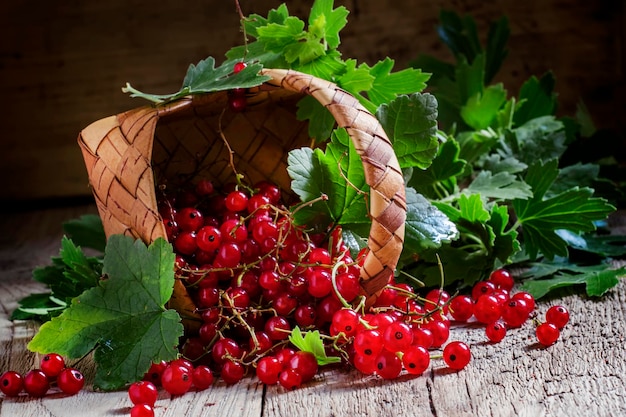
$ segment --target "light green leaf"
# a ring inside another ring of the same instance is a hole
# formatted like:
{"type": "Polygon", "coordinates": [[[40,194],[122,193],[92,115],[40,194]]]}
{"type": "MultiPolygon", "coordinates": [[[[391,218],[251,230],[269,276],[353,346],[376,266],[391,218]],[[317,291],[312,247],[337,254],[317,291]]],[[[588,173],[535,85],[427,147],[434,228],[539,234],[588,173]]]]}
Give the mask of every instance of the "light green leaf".
{"type": "Polygon", "coordinates": [[[533,194],[530,186],[524,182],[519,180],[513,175],[507,172],[499,172],[494,175],[489,171],[484,170],[479,172],[475,179],[462,192],[466,194],[480,194],[483,198],[500,200],[525,199],[532,197],[533,194]]]}
{"type": "Polygon", "coordinates": [[[439,247],[446,242],[450,242],[458,236],[458,231],[455,224],[449,220],[447,216],[434,206],[425,198],[410,187],[406,188],[407,211],[405,242],[403,252],[419,254],[426,248],[435,248],[439,247]]]}
{"type": "Polygon", "coordinates": [[[311,8],[309,19],[310,31],[314,31],[319,37],[324,38],[329,48],[335,49],[339,46],[340,42],[339,32],[344,28],[347,23],[347,18],[349,11],[343,6],[333,9],[334,0],[316,0],[311,8]]]}
{"type": "Polygon", "coordinates": [[[461,108],[461,115],[466,124],[474,129],[479,130],[492,126],[497,119],[500,110],[506,101],[507,92],[501,83],[486,88],[480,93],[476,93],[468,99],[468,100],[461,108]]]}
{"type": "Polygon", "coordinates": [[[322,366],[334,363],[340,363],[342,358],[334,356],[327,356],[323,342],[319,331],[318,330],[302,332],[297,325],[291,332],[289,338],[290,342],[300,350],[303,351],[312,353],[316,357],[318,365],[322,366]]]}
{"type": "Polygon", "coordinates": [[[395,61],[389,58],[385,58],[384,60],[377,62],[372,68],[363,63],[361,67],[369,69],[370,74],[375,78],[371,89],[366,94],[375,107],[367,110],[374,112],[379,105],[391,102],[397,95],[418,93],[426,88],[426,82],[429,78],[430,74],[423,73],[420,69],[415,69],[411,68],[391,73],[395,61]]]}
{"type": "Polygon", "coordinates": [[[425,168],[429,166],[436,155],[438,147],[437,130],[437,102],[433,95],[416,93],[409,95],[401,95],[388,104],[381,105],[376,113],[377,117],[393,144],[393,147],[401,167],[416,167],[425,168]]]}
{"type": "Polygon", "coordinates": [[[81,294],[61,315],[44,324],[29,344],[28,349],[42,353],[55,352],[73,359],[80,358],[95,348],[97,370],[94,385],[103,390],[119,389],[126,384],[141,378],[153,362],[176,359],[178,339],[184,333],[178,312],[165,309],[165,304],[172,295],[174,280],[174,255],[171,245],[161,238],[148,247],[140,241],[135,241],[129,236],[114,235],[109,239],[105,253],[103,272],[106,277],[99,285],[81,294]]]}

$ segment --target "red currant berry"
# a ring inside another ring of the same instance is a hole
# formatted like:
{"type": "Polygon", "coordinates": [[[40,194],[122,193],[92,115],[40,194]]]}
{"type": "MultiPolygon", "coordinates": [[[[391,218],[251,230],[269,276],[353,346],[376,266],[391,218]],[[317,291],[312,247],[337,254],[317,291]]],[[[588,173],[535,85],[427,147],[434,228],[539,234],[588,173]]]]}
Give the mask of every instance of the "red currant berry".
{"type": "Polygon", "coordinates": [[[130,416],[133,417],[154,417],[155,415],[153,407],[147,404],[135,404],[131,409],[130,416]]]}
{"type": "Polygon", "coordinates": [[[397,378],[400,374],[402,370],[402,362],[396,354],[396,353],[383,349],[376,359],[375,364],[375,373],[384,379],[393,379],[397,378]]]}
{"type": "Polygon", "coordinates": [[[471,357],[470,349],[468,345],[463,342],[459,341],[452,341],[445,346],[443,352],[443,357],[445,362],[449,368],[456,370],[460,370],[469,364],[471,357]]]}
{"type": "Polygon", "coordinates": [[[196,232],[184,231],[177,235],[173,243],[174,248],[177,253],[184,255],[191,255],[195,253],[198,247],[197,248],[196,232]]]}
{"type": "Polygon", "coordinates": [[[20,373],[13,371],[5,371],[0,377],[0,391],[4,393],[8,397],[14,397],[19,395],[23,391],[24,385],[24,379],[20,373]]]}
{"type": "Polygon", "coordinates": [[[279,379],[278,381],[281,386],[287,390],[293,390],[299,388],[302,384],[302,376],[294,369],[284,369],[279,375],[279,379]]]}
{"type": "Polygon", "coordinates": [[[300,374],[302,378],[302,382],[306,382],[310,380],[314,377],[318,370],[318,365],[317,360],[314,354],[310,352],[302,351],[297,351],[290,359],[288,365],[288,369],[294,369],[300,374]]]}
{"type": "Polygon", "coordinates": [[[496,286],[493,282],[489,281],[480,281],[473,285],[472,292],[472,298],[476,301],[483,295],[487,295],[491,294],[496,290],[496,286]]]}
{"type": "Polygon", "coordinates": [[[497,343],[504,339],[507,331],[506,326],[502,323],[497,321],[487,325],[485,329],[485,333],[488,339],[492,342],[497,343]]]}
{"type": "Polygon", "coordinates": [[[247,67],[247,64],[245,62],[241,61],[237,62],[236,62],[233,67],[233,73],[238,73],[240,72],[247,67]]]}
{"type": "Polygon", "coordinates": [[[514,280],[510,272],[504,269],[496,269],[490,274],[489,281],[495,284],[497,288],[501,288],[507,291],[511,291],[514,285],[514,280]]]}
{"type": "Polygon", "coordinates": [[[221,233],[219,229],[211,225],[207,225],[199,229],[196,235],[196,242],[199,249],[206,252],[213,252],[218,249],[220,245],[222,240],[221,233]]]}
{"type": "Polygon", "coordinates": [[[329,270],[325,268],[318,267],[314,267],[307,270],[308,293],[312,296],[318,298],[322,298],[330,294],[333,288],[331,274],[329,270]]]}
{"type": "Polygon", "coordinates": [[[133,404],[147,404],[153,407],[158,397],[158,391],[156,387],[152,382],[143,380],[145,381],[139,381],[131,384],[128,389],[128,394],[130,399],[133,404]]]}
{"type": "Polygon", "coordinates": [[[50,387],[49,381],[47,377],[44,372],[39,369],[34,369],[25,374],[24,379],[24,390],[30,395],[34,397],[43,397],[48,391],[50,387]]]}
{"type": "Polygon", "coordinates": [[[337,331],[342,332],[348,337],[355,335],[357,328],[359,324],[360,317],[358,313],[350,308],[344,308],[337,311],[334,315],[331,323],[337,331]]]}
{"type": "Polygon", "coordinates": [[[212,182],[210,180],[206,179],[202,179],[196,184],[195,191],[199,196],[206,196],[212,194],[214,191],[214,186],[212,182]]]}
{"type": "Polygon", "coordinates": [[[536,331],[536,336],[540,344],[547,347],[553,345],[557,341],[560,336],[560,332],[557,326],[552,323],[546,322],[537,326],[536,331]]]}
{"type": "Polygon", "coordinates": [[[223,363],[221,370],[220,376],[227,384],[231,385],[236,383],[240,381],[243,377],[245,373],[245,368],[243,364],[237,361],[228,360],[223,363]]]}
{"type": "Polygon", "coordinates": [[[222,244],[219,248],[215,258],[214,266],[217,266],[225,268],[236,268],[240,261],[242,256],[240,248],[238,244],[234,242],[227,242],[222,244]]]}
{"type": "Polygon", "coordinates": [[[229,107],[231,111],[236,112],[241,112],[246,109],[247,105],[247,100],[245,96],[241,96],[237,95],[238,96],[229,97],[228,104],[229,107]]]}
{"type": "Polygon", "coordinates": [[[423,348],[429,349],[433,345],[434,339],[432,331],[425,327],[413,326],[413,345],[420,346],[425,347],[423,348]]]}
{"type": "Polygon", "coordinates": [[[570,316],[569,312],[565,307],[560,305],[556,305],[549,308],[546,313],[546,321],[555,325],[560,330],[564,328],[569,321],[570,316]]]}
{"type": "Polygon", "coordinates": [[[65,367],[65,362],[64,358],[60,355],[55,353],[49,353],[42,357],[40,363],[40,368],[48,378],[53,378],[57,377],[65,367]]]}
{"type": "Polygon", "coordinates": [[[529,312],[526,301],[522,299],[515,300],[510,300],[502,306],[502,319],[508,327],[513,328],[520,327],[525,323],[529,316],[529,312]]]}
{"type": "Polygon", "coordinates": [[[236,190],[229,193],[225,198],[225,206],[229,211],[234,212],[239,212],[245,210],[247,207],[248,200],[248,196],[244,192],[240,190],[236,190]]]}
{"type": "Polygon", "coordinates": [[[364,329],[356,334],[353,344],[355,351],[360,355],[365,356],[376,357],[383,350],[383,337],[380,331],[376,329],[364,329]]]}
{"type": "Polygon", "coordinates": [[[257,364],[256,373],[257,376],[262,383],[269,385],[273,385],[278,383],[279,375],[283,369],[283,365],[276,357],[272,356],[266,356],[261,358],[257,364]]]}
{"type": "Polygon", "coordinates": [[[429,367],[430,363],[430,355],[427,349],[421,346],[414,345],[406,349],[402,357],[402,361],[404,368],[409,373],[415,375],[420,375],[429,367]]]}
{"type": "Polygon", "coordinates": [[[182,395],[189,391],[193,381],[192,380],[191,369],[186,366],[178,364],[170,364],[163,372],[161,379],[161,386],[171,395],[182,395]]]}
{"type": "Polygon", "coordinates": [[[273,316],[268,319],[265,324],[264,329],[270,338],[275,341],[284,340],[288,338],[291,331],[291,327],[288,321],[285,317],[281,316],[273,316]]]}
{"type": "Polygon", "coordinates": [[[168,365],[166,361],[161,361],[157,363],[152,363],[148,371],[144,375],[143,380],[151,382],[156,385],[160,384],[161,376],[163,372],[168,365]]]}
{"type": "Polygon", "coordinates": [[[486,324],[493,323],[501,317],[502,311],[502,307],[498,299],[494,296],[490,294],[480,296],[478,299],[474,307],[474,315],[477,320],[481,323],[486,324]]]}
{"type": "Polygon", "coordinates": [[[431,347],[437,348],[441,347],[448,339],[450,334],[450,324],[447,322],[438,320],[434,320],[429,323],[427,328],[431,331],[433,337],[433,341],[431,347]]]}
{"type": "Polygon", "coordinates": [[[383,333],[383,347],[391,352],[396,352],[403,351],[413,343],[413,332],[411,328],[406,322],[396,321],[388,326],[383,333]]]}
{"type": "Polygon", "coordinates": [[[197,208],[191,207],[185,207],[178,211],[175,219],[178,225],[182,231],[194,232],[204,225],[204,218],[201,212],[197,208]]]}
{"type": "Polygon", "coordinates": [[[473,312],[474,303],[470,296],[464,295],[458,295],[453,297],[449,305],[449,312],[453,319],[460,322],[466,322],[473,316],[473,312]]]}
{"type": "Polygon", "coordinates": [[[529,315],[534,309],[536,304],[535,305],[535,300],[533,296],[529,293],[524,291],[521,291],[511,296],[511,299],[515,300],[519,299],[523,299],[527,303],[527,307],[529,311],[529,315]]]}
{"type": "Polygon", "coordinates": [[[314,306],[310,304],[305,304],[297,307],[294,313],[294,318],[298,326],[305,328],[311,326],[315,324],[317,319],[317,314],[316,310],[314,306]]]}
{"type": "Polygon", "coordinates": [[[237,342],[231,338],[225,337],[216,341],[212,348],[211,354],[213,358],[217,364],[222,364],[226,362],[229,358],[234,359],[239,359],[243,356],[243,351],[237,342]]]}
{"type": "Polygon", "coordinates": [[[83,387],[85,382],[83,374],[75,368],[64,368],[57,378],[57,385],[64,393],[69,395],[73,395],[79,392],[83,387]]]}

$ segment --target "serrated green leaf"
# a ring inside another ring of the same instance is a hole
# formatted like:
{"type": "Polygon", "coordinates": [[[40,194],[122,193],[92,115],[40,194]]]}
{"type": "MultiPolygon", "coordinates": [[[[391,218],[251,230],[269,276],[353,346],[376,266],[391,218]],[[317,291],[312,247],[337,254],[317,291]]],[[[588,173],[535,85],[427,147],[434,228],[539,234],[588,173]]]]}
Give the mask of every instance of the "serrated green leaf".
{"type": "Polygon", "coordinates": [[[424,73],[419,69],[410,68],[391,73],[395,61],[389,58],[385,58],[384,60],[377,62],[374,66],[370,67],[365,64],[361,64],[361,68],[368,68],[370,73],[374,78],[373,84],[370,90],[367,91],[367,95],[374,107],[367,109],[374,114],[377,107],[385,103],[389,103],[399,95],[416,93],[420,92],[426,88],[426,82],[431,75],[424,73]]]}
{"type": "MultiPolygon", "coordinates": [[[[304,30],[305,23],[297,17],[289,16],[284,19],[281,23],[269,23],[263,26],[257,27],[257,38],[264,44],[266,48],[275,52],[279,52],[288,46],[296,44],[301,40],[305,39],[306,33],[304,30]]],[[[287,59],[290,63],[296,61],[287,59]]]]}
{"type": "Polygon", "coordinates": [[[494,175],[489,171],[484,170],[479,172],[472,182],[462,192],[465,194],[480,194],[483,198],[500,200],[525,199],[532,197],[533,194],[530,186],[524,182],[519,180],[513,175],[507,172],[499,172],[494,175]]]}
{"type": "Polygon", "coordinates": [[[467,62],[465,59],[461,59],[457,65],[455,76],[456,83],[459,94],[459,105],[469,102],[467,101],[472,97],[482,95],[484,87],[485,68],[485,59],[483,54],[478,54],[472,63],[467,62]]]}
{"type": "Polygon", "coordinates": [[[493,125],[497,118],[502,107],[506,101],[507,92],[501,83],[487,87],[480,93],[476,93],[468,99],[466,103],[461,108],[461,116],[467,125],[476,130],[484,129],[493,125]]]}
{"type": "Polygon", "coordinates": [[[474,60],[476,56],[482,52],[482,47],[478,37],[478,33],[475,22],[470,15],[462,18],[455,12],[447,10],[442,10],[439,17],[440,25],[437,29],[440,38],[457,57],[465,57],[470,63],[474,60]]]}
{"type": "Polygon", "coordinates": [[[356,60],[350,60],[345,61],[345,72],[338,77],[337,83],[339,86],[356,96],[363,91],[369,91],[372,87],[374,82],[374,78],[368,69],[363,67],[356,67],[356,60]]]}
{"type": "Polygon", "coordinates": [[[424,170],[414,169],[409,180],[407,181],[407,185],[412,187],[425,196],[432,199],[437,199],[445,197],[440,188],[444,188],[448,194],[453,192],[457,184],[456,177],[462,175],[467,162],[459,158],[460,150],[460,146],[456,140],[450,138],[442,143],[439,147],[438,153],[429,167],[424,170]]]}
{"type": "Polygon", "coordinates": [[[504,157],[500,154],[494,153],[495,154],[486,155],[481,161],[481,166],[485,169],[492,172],[506,172],[512,174],[516,174],[525,171],[529,166],[513,157],[504,157]]]}
{"type": "Polygon", "coordinates": [[[305,203],[324,195],[329,196],[327,200],[304,206],[295,211],[295,221],[299,224],[305,224],[323,231],[329,224],[339,224],[360,234],[366,234],[370,223],[367,210],[366,195],[369,189],[366,183],[361,160],[344,128],[333,132],[331,141],[326,145],[326,150],[303,148],[291,150],[288,155],[288,166],[287,171],[292,179],[291,188],[300,197],[301,201],[305,203]]]}
{"type": "Polygon", "coordinates": [[[140,241],[127,236],[115,235],[109,239],[105,254],[103,271],[107,278],[97,286],[83,293],[59,316],[44,324],[27,347],[31,350],[42,353],[54,351],[69,358],[80,358],[95,348],[97,370],[94,385],[103,390],[119,389],[126,384],[140,379],[152,363],[161,360],[171,360],[177,357],[178,339],[184,331],[177,312],[165,309],[165,304],[172,295],[174,280],[174,255],[171,245],[163,239],[158,239],[148,247],[140,241]]]}
{"type": "Polygon", "coordinates": [[[555,79],[552,73],[549,72],[539,79],[532,75],[520,88],[519,99],[521,106],[516,111],[514,115],[514,121],[517,126],[523,125],[533,119],[545,116],[549,116],[553,115],[557,107],[557,98],[554,92],[555,79]]]}
{"type": "Polygon", "coordinates": [[[347,23],[347,18],[349,11],[343,6],[333,9],[334,0],[316,0],[311,8],[309,19],[309,24],[320,38],[324,38],[329,48],[338,48],[340,41],[339,32],[344,28],[347,23]]]}
{"type": "Polygon", "coordinates": [[[513,229],[506,230],[509,225],[509,218],[508,207],[504,205],[494,205],[491,210],[491,214],[487,224],[491,229],[495,236],[491,244],[491,249],[493,256],[499,260],[502,264],[506,264],[510,262],[512,256],[520,251],[521,247],[518,238],[518,232],[513,229]]]}
{"type": "Polygon", "coordinates": [[[298,325],[291,332],[289,338],[290,342],[300,350],[303,351],[312,353],[316,357],[318,365],[322,366],[334,363],[339,363],[342,359],[339,357],[331,356],[327,356],[324,344],[319,331],[318,330],[302,332],[298,325]]]}
{"type": "Polygon", "coordinates": [[[489,212],[485,208],[480,195],[478,194],[472,194],[468,195],[464,194],[459,197],[458,203],[459,207],[459,213],[460,217],[470,222],[484,222],[488,220],[490,216],[489,212]]]}
{"type": "Polygon", "coordinates": [[[550,189],[550,192],[556,194],[577,186],[580,187],[592,187],[594,183],[598,178],[600,173],[600,169],[599,165],[590,163],[575,163],[577,164],[567,166],[560,169],[557,177],[550,189]]]}
{"type": "Polygon", "coordinates": [[[318,100],[311,96],[307,95],[298,101],[298,109],[296,115],[298,120],[309,120],[308,129],[309,137],[313,139],[317,143],[326,141],[330,136],[336,122],[333,116],[318,100]]]}
{"type": "Polygon", "coordinates": [[[577,233],[567,230],[560,229],[556,231],[557,235],[567,243],[570,248],[607,257],[616,257],[626,255],[626,236],[620,235],[598,235],[587,233],[577,233]]]}
{"type": "Polygon", "coordinates": [[[546,161],[552,159],[561,157],[566,148],[566,134],[563,123],[552,116],[546,116],[530,120],[507,134],[502,144],[504,149],[503,154],[507,156],[512,156],[529,165],[538,160],[546,161]]]}
{"type": "Polygon", "coordinates": [[[595,297],[600,297],[619,283],[619,278],[626,276],[626,267],[622,267],[618,269],[609,269],[605,266],[602,270],[592,267],[588,270],[582,267],[577,268],[577,273],[566,272],[566,270],[562,270],[557,273],[551,278],[525,280],[520,287],[520,290],[529,292],[537,299],[538,299],[559,288],[584,285],[588,296],[595,297]]]}
{"type": "Polygon", "coordinates": [[[212,56],[200,61],[196,65],[191,64],[188,69],[181,88],[178,92],[170,94],[159,95],[144,93],[127,84],[122,90],[127,93],[132,97],[140,97],[158,104],[172,101],[191,94],[200,94],[228,90],[236,88],[248,88],[257,86],[270,79],[270,77],[258,74],[263,66],[257,63],[251,63],[245,68],[237,73],[233,72],[234,65],[237,61],[233,60],[227,61],[218,67],[215,67],[215,61],[212,56]]]}
{"type": "Polygon", "coordinates": [[[68,236],[77,246],[94,249],[101,252],[104,252],[106,244],[106,237],[101,219],[98,215],[92,214],[84,215],[77,219],[69,220],[63,223],[63,229],[68,236]]]}
{"type": "Polygon", "coordinates": [[[416,93],[415,94],[399,96],[389,103],[381,105],[376,113],[377,117],[393,144],[394,150],[401,167],[419,167],[423,169],[428,167],[437,153],[438,146],[437,131],[437,102],[433,95],[416,93]]]}
{"type": "Polygon", "coordinates": [[[508,54],[508,51],[506,47],[510,34],[510,30],[507,17],[503,16],[497,21],[492,23],[489,29],[485,51],[486,60],[485,67],[485,84],[489,84],[501,67],[508,54]]]}
{"type": "Polygon", "coordinates": [[[454,223],[449,220],[448,217],[421,195],[413,189],[407,186],[406,190],[407,212],[407,216],[405,224],[405,240],[403,252],[413,254],[420,254],[424,249],[429,248],[431,249],[440,247],[443,243],[450,242],[458,236],[458,231],[454,223]]]}

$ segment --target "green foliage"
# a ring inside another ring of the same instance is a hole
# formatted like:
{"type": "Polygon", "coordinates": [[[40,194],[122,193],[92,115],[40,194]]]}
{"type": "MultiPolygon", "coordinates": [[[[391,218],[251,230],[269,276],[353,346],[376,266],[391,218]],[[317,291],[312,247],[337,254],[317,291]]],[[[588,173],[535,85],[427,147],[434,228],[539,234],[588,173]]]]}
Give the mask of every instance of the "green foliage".
{"type": "Polygon", "coordinates": [[[318,330],[302,332],[297,325],[291,332],[289,336],[289,341],[301,351],[309,352],[313,354],[317,360],[317,364],[321,366],[341,362],[341,358],[336,356],[328,356],[326,352],[325,346],[320,333],[318,330]]]}
{"type": "Polygon", "coordinates": [[[70,306],[62,314],[43,324],[28,346],[30,350],[41,353],[55,352],[73,359],[80,358],[93,350],[97,368],[94,384],[96,388],[107,390],[119,389],[129,383],[140,379],[153,362],[176,359],[178,339],[184,333],[180,318],[176,311],[166,309],[165,305],[172,295],[174,280],[174,255],[171,245],[161,238],[148,246],[127,236],[113,235],[107,243],[102,272],[104,277],[96,286],[85,291],[73,300],[70,306]]]}

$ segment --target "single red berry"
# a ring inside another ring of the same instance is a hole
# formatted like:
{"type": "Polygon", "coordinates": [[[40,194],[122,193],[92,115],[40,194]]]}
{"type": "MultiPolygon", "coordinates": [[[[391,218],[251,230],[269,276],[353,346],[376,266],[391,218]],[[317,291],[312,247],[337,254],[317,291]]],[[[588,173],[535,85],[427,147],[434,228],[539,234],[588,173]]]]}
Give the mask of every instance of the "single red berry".
{"type": "Polygon", "coordinates": [[[130,416],[133,417],[154,417],[155,415],[153,407],[147,404],[135,404],[131,409],[130,416]]]}
{"type": "Polygon", "coordinates": [[[310,352],[302,351],[297,351],[290,359],[288,365],[288,369],[294,369],[300,374],[302,378],[302,382],[306,382],[310,380],[314,377],[318,370],[318,365],[317,360],[314,354],[310,352]]]}
{"type": "Polygon", "coordinates": [[[317,319],[317,314],[316,310],[314,306],[310,304],[305,304],[297,307],[294,313],[294,318],[298,326],[305,328],[311,326],[315,324],[317,319]]]}
{"type": "Polygon", "coordinates": [[[247,64],[244,62],[242,61],[238,61],[240,62],[236,62],[233,67],[233,71],[234,73],[238,73],[240,72],[247,67],[247,64]]]}
{"type": "Polygon", "coordinates": [[[321,267],[313,267],[307,270],[306,276],[308,284],[307,290],[310,295],[317,298],[322,298],[330,294],[333,288],[331,273],[329,269],[321,267]]]}
{"type": "Polygon", "coordinates": [[[240,381],[243,377],[245,373],[245,368],[243,364],[237,361],[230,360],[226,360],[223,364],[221,370],[220,376],[227,384],[231,385],[236,383],[240,381]]]}
{"type": "Polygon", "coordinates": [[[450,326],[448,322],[437,320],[430,321],[427,326],[427,329],[431,331],[433,338],[431,347],[438,348],[442,346],[448,339],[450,334],[450,326]]]}
{"type": "Polygon", "coordinates": [[[388,326],[383,333],[383,348],[391,352],[396,352],[403,351],[413,343],[413,332],[411,328],[407,323],[400,321],[396,321],[388,326]]]}
{"type": "Polygon", "coordinates": [[[235,95],[236,96],[229,97],[228,104],[229,107],[231,111],[236,112],[241,112],[246,109],[247,105],[247,100],[245,96],[235,95]]]}
{"type": "Polygon", "coordinates": [[[222,236],[220,230],[216,227],[209,225],[200,228],[196,235],[196,241],[198,248],[204,251],[209,252],[213,252],[218,249],[220,245],[222,240],[222,236]]]}
{"type": "Polygon", "coordinates": [[[64,393],[69,395],[73,395],[79,392],[83,387],[85,382],[83,374],[75,368],[65,368],[60,373],[57,378],[57,385],[64,393]]]}
{"type": "Polygon", "coordinates": [[[168,365],[166,361],[161,361],[157,363],[152,363],[148,371],[144,375],[143,380],[152,382],[154,385],[160,384],[161,376],[163,372],[168,365]]]}
{"type": "Polygon", "coordinates": [[[285,317],[281,316],[273,316],[268,319],[265,324],[264,329],[270,338],[275,341],[284,340],[288,338],[291,331],[291,327],[288,321],[285,317]]]}
{"type": "Polygon", "coordinates": [[[466,322],[471,318],[473,314],[474,302],[470,296],[466,295],[457,295],[452,298],[449,305],[449,312],[453,319],[460,322],[466,322]]]}
{"type": "Polygon", "coordinates": [[[359,314],[355,311],[349,308],[343,308],[334,313],[331,324],[338,331],[344,333],[346,337],[350,337],[355,335],[356,333],[360,318],[359,314]]]}
{"type": "Polygon", "coordinates": [[[48,378],[53,378],[57,377],[65,367],[65,362],[64,358],[60,355],[55,353],[50,353],[45,355],[41,359],[40,364],[40,368],[48,378]]]}
{"type": "Polygon", "coordinates": [[[549,308],[546,313],[546,321],[555,325],[558,329],[563,329],[569,321],[570,316],[569,311],[565,307],[560,305],[556,305],[549,308]]]}
{"type": "Polygon", "coordinates": [[[432,331],[430,329],[416,325],[413,325],[413,345],[421,346],[427,349],[431,348],[433,346],[434,338],[432,331]]]}
{"type": "Polygon", "coordinates": [[[502,311],[502,306],[499,301],[494,295],[490,294],[486,294],[479,297],[474,306],[474,317],[481,323],[486,324],[493,323],[501,317],[502,311]]]}
{"type": "Polygon", "coordinates": [[[529,315],[534,309],[536,304],[534,298],[530,293],[523,291],[520,292],[516,293],[511,296],[511,299],[515,300],[519,299],[523,299],[527,303],[527,307],[529,311],[529,315]]]}
{"type": "Polygon", "coordinates": [[[402,357],[402,362],[405,370],[409,373],[415,375],[419,375],[423,373],[428,367],[430,363],[430,355],[429,351],[425,347],[413,345],[406,349],[402,357]]]}
{"type": "Polygon", "coordinates": [[[507,291],[511,291],[514,285],[514,281],[513,277],[510,272],[506,270],[501,268],[502,269],[497,269],[492,272],[488,280],[489,281],[495,284],[497,288],[501,288],[507,291]]]}
{"type": "Polygon", "coordinates": [[[0,377],[0,390],[8,397],[14,397],[18,395],[23,391],[24,387],[24,379],[21,374],[15,371],[5,371],[0,377]]]}
{"type": "Polygon", "coordinates": [[[539,343],[547,347],[553,345],[557,341],[560,336],[560,332],[557,326],[552,323],[546,322],[537,326],[536,331],[536,336],[539,343]]]}
{"type": "Polygon", "coordinates": [[[473,285],[471,294],[472,298],[476,301],[483,295],[487,295],[491,294],[496,290],[496,286],[493,282],[489,281],[480,281],[473,285]]]}
{"type": "Polygon", "coordinates": [[[453,369],[458,370],[462,369],[469,364],[471,357],[470,349],[468,345],[463,342],[459,341],[452,341],[445,346],[443,352],[443,357],[445,362],[449,368],[453,369]]]}
{"type": "Polygon", "coordinates": [[[212,182],[210,180],[206,179],[202,179],[196,184],[195,191],[199,196],[206,196],[212,194],[214,191],[214,186],[212,182]]]}
{"type": "Polygon", "coordinates": [[[527,302],[521,298],[516,300],[510,300],[502,306],[502,319],[506,324],[507,326],[512,328],[519,327],[524,324],[529,317],[529,310],[527,306],[527,302]]]}
{"type": "Polygon", "coordinates": [[[44,372],[39,369],[34,369],[25,374],[24,379],[24,390],[30,395],[34,397],[42,397],[46,394],[50,387],[49,381],[47,377],[44,372]]]}
{"type": "Polygon", "coordinates": [[[281,386],[287,390],[293,390],[299,388],[302,384],[302,376],[294,369],[284,369],[279,375],[279,379],[278,381],[281,386]]]}
{"type": "Polygon", "coordinates": [[[158,397],[158,391],[154,383],[145,380],[133,383],[129,386],[128,393],[130,399],[133,404],[147,404],[153,407],[158,397]]]}
{"type": "Polygon", "coordinates": [[[194,207],[184,207],[177,212],[175,220],[182,231],[194,232],[204,225],[204,218],[202,212],[194,207]]]}
{"type": "Polygon", "coordinates": [[[496,322],[489,324],[485,327],[485,332],[488,339],[492,342],[497,343],[504,339],[507,331],[506,326],[502,323],[496,320],[496,322]]]}
{"type": "Polygon", "coordinates": [[[364,329],[356,334],[353,344],[355,350],[359,355],[366,356],[377,357],[383,348],[383,337],[381,332],[376,329],[364,329]]]}
{"type": "Polygon", "coordinates": [[[258,361],[256,369],[256,374],[260,381],[265,384],[269,385],[273,385],[278,383],[279,375],[283,369],[283,364],[274,356],[265,356],[258,361]]]}
{"type": "Polygon", "coordinates": [[[399,376],[402,370],[402,362],[396,354],[396,353],[383,349],[376,359],[375,364],[375,373],[384,379],[394,379],[399,376]]]}
{"type": "Polygon", "coordinates": [[[234,359],[239,359],[243,356],[243,352],[239,344],[232,338],[225,337],[216,341],[212,348],[212,356],[216,363],[221,365],[231,358],[234,359]]]}
{"type": "Polygon", "coordinates": [[[193,381],[192,380],[191,369],[186,366],[178,364],[170,364],[163,372],[161,379],[161,386],[171,395],[182,395],[189,391],[193,381]]]}

